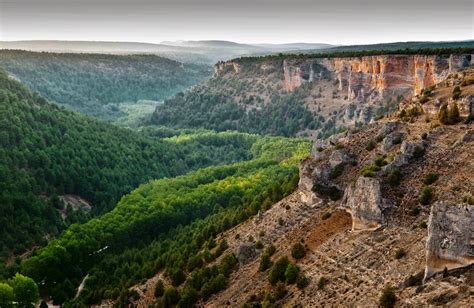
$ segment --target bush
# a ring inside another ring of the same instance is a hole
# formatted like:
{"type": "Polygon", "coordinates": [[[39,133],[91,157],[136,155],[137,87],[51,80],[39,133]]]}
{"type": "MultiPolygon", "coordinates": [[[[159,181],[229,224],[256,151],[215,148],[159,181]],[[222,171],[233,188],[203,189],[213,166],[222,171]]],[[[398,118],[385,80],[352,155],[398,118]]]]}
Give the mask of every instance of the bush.
{"type": "Polygon", "coordinates": [[[305,248],[301,243],[297,243],[292,246],[291,253],[292,257],[296,259],[300,259],[304,257],[306,253],[305,248]]]}
{"type": "Polygon", "coordinates": [[[271,245],[267,246],[264,252],[264,253],[270,255],[268,256],[272,256],[276,251],[276,247],[273,244],[269,244],[271,245]]]}
{"type": "Polygon", "coordinates": [[[432,197],[432,188],[429,186],[425,186],[422,190],[419,198],[419,202],[423,205],[427,205],[430,204],[432,197]]]}
{"type": "Polygon", "coordinates": [[[386,165],[387,165],[387,161],[386,161],[384,156],[378,155],[374,161],[374,164],[378,167],[382,167],[386,165]]]}
{"type": "Polygon", "coordinates": [[[470,205],[474,205],[474,198],[471,196],[466,195],[465,197],[464,195],[463,202],[468,204],[470,205]]]}
{"type": "Polygon", "coordinates": [[[443,104],[440,109],[438,114],[438,118],[441,123],[444,124],[454,124],[459,122],[460,121],[460,117],[459,110],[457,103],[454,103],[450,109],[447,104],[443,104]]]}
{"type": "Polygon", "coordinates": [[[155,285],[155,287],[154,294],[155,298],[159,298],[159,297],[163,296],[164,292],[164,285],[162,280],[160,278],[155,285]]]}
{"type": "Polygon", "coordinates": [[[399,169],[397,168],[390,170],[388,176],[388,181],[391,186],[397,186],[400,184],[401,180],[401,173],[399,169]]]}
{"type": "Polygon", "coordinates": [[[322,289],[326,286],[327,282],[327,279],[323,276],[319,278],[317,285],[318,289],[322,289]]]}
{"type": "Polygon", "coordinates": [[[405,249],[399,248],[395,251],[395,259],[400,259],[406,255],[406,252],[403,250],[405,249]]]}
{"type": "Polygon", "coordinates": [[[174,287],[170,287],[165,290],[165,291],[162,298],[162,302],[165,307],[170,307],[178,303],[179,299],[179,294],[178,290],[174,287]]]}
{"type": "Polygon", "coordinates": [[[287,289],[286,291],[285,284],[282,282],[278,282],[275,287],[274,290],[273,295],[276,300],[279,300],[283,298],[287,293],[287,289]]]}
{"type": "Polygon", "coordinates": [[[265,271],[271,267],[272,266],[272,262],[269,255],[267,253],[263,253],[265,254],[262,254],[259,266],[259,271],[261,272],[265,271]]]}
{"type": "Polygon", "coordinates": [[[368,151],[372,151],[376,146],[376,142],[372,140],[367,144],[366,149],[368,151]]]}
{"type": "Polygon", "coordinates": [[[425,177],[423,183],[426,185],[430,185],[437,181],[439,177],[439,175],[434,173],[428,173],[425,177]]]}
{"type": "Polygon", "coordinates": [[[230,254],[225,255],[220,262],[219,266],[219,270],[225,277],[229,277],[230,273],[234,270],[238,263],[237,259],[233,253],[228,253],[230,254]]]}
{"type": "Polygon", "coordinates": [[[413,153],[413,158],[417,159],[423,157],[423,156],[425,153],[425,152],[424,148],[419,146],[415,146],[413,153]]]}
{"type": "Polygon", "coordinates": [[[423,133],[421,136],[422,139],[425,140],[427,139],[428,134],[427,133],[423,133]]]}
{"type": "Polygon", "coordinates": [[[255,245],[256,249],[263,249],[264,245],[263,244],[260,240],[258,240],[255,245]]]}
{"type": "Polygon", "coordinates": [[[299,267],[291,263],[289,263],[285,271],[285,278],[287,283],[290,284],[291,284],[295,283],[300,272],[300,271],[299,267]]]}
{"type": "Polygon", "coordinates": [[[284,281],[286,280],[285,273],[287,267],[289,263],[288,257],[284,256],[277,260],[270,270],[268,277],[269,282],[273,285],[280,281],[284,281]]]}
{"type": "Polygon", "coordinates": [[[300,274],[297,278],[296,283],[296,284],[299,289],[303,289],[307,287],[309,283],[309,279],[301,273],[300,274]]]}
{"type": "Polygon", "coordinates": [[[420,222],[419,227],[423,229],[426,229],[427,227],[427,222],[424,220],[420,222]]]}
{"type": "Polygon", "coordinates": [[[361,172],[362,176],[367,177],[375,177],[376,173],[377,172],[381,170],[382,169],[378,166],[374,164],[372,164],[364,167],[361,172]]]}
{"type": "Polygon", "coordinates": [[[461,90],[459,86],[455,86],[454,90],[453,88],[452,96],[453,100],[456,100],[460,98],[461,94],[461,90]]]}
{"type": "Polygon", "coordinates": [[[382,291],[382,293],[379,299],[379,303],[381,307],[386,308],[390,308],[394,307],[396,300],[396,296],[393,287],[389,286],[391,285],[386,285],[382,291]]]}

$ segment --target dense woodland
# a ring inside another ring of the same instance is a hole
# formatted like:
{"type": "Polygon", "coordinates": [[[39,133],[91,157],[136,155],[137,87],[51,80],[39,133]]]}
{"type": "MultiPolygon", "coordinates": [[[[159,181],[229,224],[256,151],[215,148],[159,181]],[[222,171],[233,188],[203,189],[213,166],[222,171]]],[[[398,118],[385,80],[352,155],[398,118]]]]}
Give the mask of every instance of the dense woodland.
{"type": "Polygon", "coordinates": [[[51,296],[55,303],[71,303],[78,286],[85,275],[89,274],[83,293],[73,303],[90,305],[105,299],[117,300],[117,304],[125,304],[136,295],[128,290],[130,286],[163,270],[172,280],[174,287],[165,289],[160,302],[167,307],[171,301],[187,307],[201,298],[206,298],[225,287],[227,277],[236,265],[235,257],[227,252],[225,243],[215,244],[216,234],[245,220],[293,191],[298,181],[297,162],[308,154],[310,144],[304,140],[275,137],[263,137],[243,133],[182,130],[163,127],[146,127],[139,131],[116,127],[53,105],[0,71],[0,170],[1,245],[3,258],[18,254],[35,245],[46,247],[35,250],[32,256],[25,256],[19,268],[20,258],[6,267],[4,258],[0,270],[0,278],[7,279],[18,271],[34,279],[19,277],[0,284],[2,291],[14,294],[16,279],[24,281],[32,288],[39,287],[41,296],[51,296]],[[66,209],[58,197],[64,194],[78,195],[92,204],[90,214],[68,208],[64,218],[59,214],[66,209]],[[223,253],[227,254],[217,266],[206,265],[223,253]],[[128,194],[134,187],[146,182],[137,189],[128,194]],[[199,170],[176,177],[194,169],[199,170]],[[196,264],[187,264],[190,258],[196,264]],[[192,274],[188,280],[184,273],[192,274]],[[202,168],[211,165],[221,166],[202,168]]]}
{"type": "MultiPolygon", "coordinates": [[[[188,272],[196,271],[222,253],[227,247],[221,247],[219,253],[214,250],[214,238],[218,233],[235,225],[269,206],[294,190],[298,182],[297,162],[309,152],[309,144],[303,140],[266,137],[258,141],[252,146],[253,160],[203,169],[179,177],[152,181],[123,197],[117,206],[110,212],[81,225],[73,225],[56,240],[52,241],[36,255],[23,262],[21,269],[23,273],[42,283],[41,290],[52,296],[56,303],[61,303],[73,297],[75,289],[86,274],[90,275],[86,282],[84,294],[79,300],[88,305],[95,303],[104,298],[111,298],[126,301],[129,295],[128,288],[142,279],[151,277],[160,270],[164,269],[178,287],[185,281],[183,269],[190,258],[195,257],[198,265],[188,267],[188,272]]],[[[219,289],[203,291],[204,281],[193,286],[198,297],[208,296],[219,289]]],[[[229,269],[225,271],[211,271],[209,279],[221,279],[230,273],[229,269]]]]}
{"type": "Polygon", "coordinates": [[[316,129],[321,127],[324,120],[312,112],[305,106],[300,92],[291,93],[287,95],[274,95],[269,103],[247,111],[244,106],[236,102],[231,98],[221,94],[209,93],[205,91],[189,91],[178,94],[173,98],[166,100],[164,104],[157,107],[150,121],[151,124],[160,125],[175,128],[202,128],[220,131],[231,130],[268,135],[293,136],[306,129],[316,129]]]}
{"type": "MultiPolygon", "coordinates": [[[[5,73],[0,74],[0,236],[1,257],[6,259],[11,253],[20,254],[35,245],[45,244],[48,238],[57,236],[61,230],[71,223],[83,221],[112,209],[123,194],[152,179],[174,176],[207,166],[230,163],[252,158],[251,147],[258,137],[244,134],[201,132],[183,135],[179,138],[157,138],[150,132],[146,134],[120,128],[71,112],[63,110],[31,92],[19,83],[7,77],[5,73]],[[93,205],[91,213],[86,215],[82,211],[67,210],[58,197],[65,194],[79,195],[93,205]],[[63,220],[60,215],[60,209],[67,211],[67,218],[63,220]]],[[[168,132],[168,137],[179,132],[168,132]]]]}
{"type": "Polygon", "coordinates": [[[165,58],[153,55],[116,55],[94,54],[43,53],[14,50],[0,50],[0,66],[17,78],[49,100],[69,109],[107,120],[114,120],[127,114],[121,107],[121,103],[127,102],[135,104],[142,100],[161,101],[211,76],[211,67],[206,65],[184,64],[165,58]]]}

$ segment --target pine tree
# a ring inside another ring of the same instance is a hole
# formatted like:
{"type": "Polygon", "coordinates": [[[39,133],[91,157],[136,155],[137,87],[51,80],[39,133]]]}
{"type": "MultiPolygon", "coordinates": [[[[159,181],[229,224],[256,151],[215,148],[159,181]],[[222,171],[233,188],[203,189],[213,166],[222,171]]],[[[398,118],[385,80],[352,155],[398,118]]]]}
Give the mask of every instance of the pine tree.
{"type": "Polygon", "coordinates": [[[440,109],[438,114],[438,118],[441,123],[444,124],[448,124],[448,108],[447,104],[443,104],[440,109]]]}

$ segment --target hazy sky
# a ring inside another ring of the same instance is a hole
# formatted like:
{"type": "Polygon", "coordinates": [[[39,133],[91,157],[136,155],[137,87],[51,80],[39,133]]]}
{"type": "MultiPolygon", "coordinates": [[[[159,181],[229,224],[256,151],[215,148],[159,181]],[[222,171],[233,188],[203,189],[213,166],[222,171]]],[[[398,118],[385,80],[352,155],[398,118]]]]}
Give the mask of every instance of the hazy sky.
{"type": "Polygon", "coordinates": [[[468,0],[285,0],[100,0],[0,0],[0,40],[28,40],[35,39],[127,41],[135,41],[156,43],[166,40],[208,40],[215,39],[251,43],[320,42],[338,44],[347,44],[423,40],[455,40],[474,39],[473,0],[468,0]]]}

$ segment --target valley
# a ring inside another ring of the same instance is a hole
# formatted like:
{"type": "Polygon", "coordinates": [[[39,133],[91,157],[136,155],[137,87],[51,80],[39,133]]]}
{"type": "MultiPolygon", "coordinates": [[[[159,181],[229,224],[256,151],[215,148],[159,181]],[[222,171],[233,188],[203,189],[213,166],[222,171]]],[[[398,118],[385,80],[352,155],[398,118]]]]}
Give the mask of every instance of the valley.
{"type": "MultiPolygon", "coordinates": [[[[467,308],[472,302],[473,281],[472,226],[474,219],[474,166],[473,147],[474,91],[473,48],[468,45],[449,49],[363,50],[334,47],[335,52],[277,54],[266,49],[265,56],[240,57],[215,63],[213,75],[208,64],[184,63],[154,55],[78,54],[0,50],[0,104],[0,291],[12,288],[17,282],[26,280],[38,295],[31,302],[69,307],[99,306],[138,307],[256,307],[385,306],[385,300],[400,306],[446,305],[467,308]]],[[[223,42],[166,42],[180,48],[223,48],[223,42]]],[[[286,48],[310,48],[295,44],[286,48]]]]}

